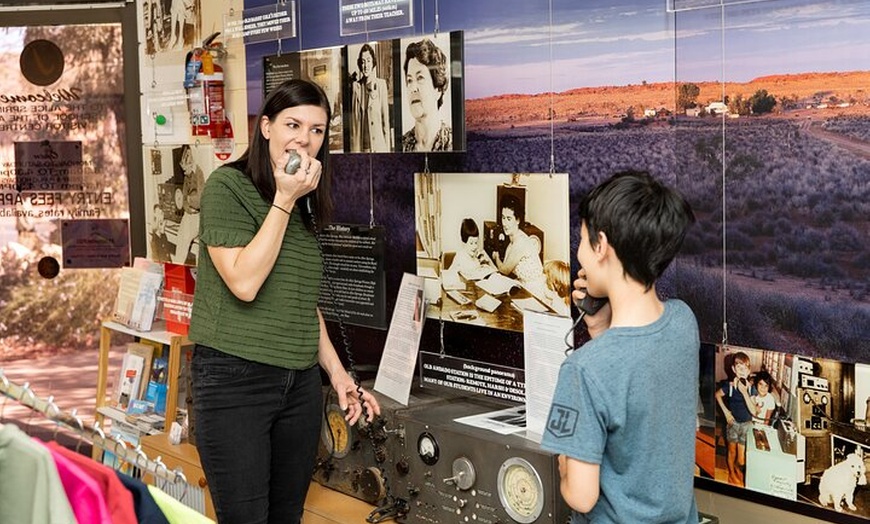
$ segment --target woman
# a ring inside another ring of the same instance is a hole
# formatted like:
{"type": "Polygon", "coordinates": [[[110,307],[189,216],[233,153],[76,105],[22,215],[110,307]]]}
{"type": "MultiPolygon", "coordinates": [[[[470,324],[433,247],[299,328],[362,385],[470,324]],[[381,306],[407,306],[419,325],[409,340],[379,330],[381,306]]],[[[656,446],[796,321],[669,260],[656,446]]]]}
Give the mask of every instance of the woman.
{"type": "Polygon", "coordinates": [[[513,274],[526,290],[540,299],[544,299],[547,289],[546,280],[540,255],[542,247],[538,238],[527,234],[520,228],[524,222],[524,209],[518,198],[513,195],[507,194],[502,197],[500,204],[502,228],[509,241],[503,260],[498,250],[493,251],[493,260],[500,273],[507,275],[513,274]]]}
{"type": "Polygon", "coordinates": [[[390,148],[389,99],[386,80],[377,77],[377,59],[373,48],[367,43],[361,47],[358,57],[357,63],[360,74],[360,78],[353,83],[352,105],[353,127],[351,131],[352,145],[352,152],[388,152],[390,148]]]}
{"type": "Polygon", "coordinates": [[[407,45],[404,64],[407,104],[415,122],[413,127],[402,135],[402,151],[452,151],[452,128],[442,120],[440,112],[444,96],[449,84],[448,60],[444,53],[428,38],[407,45]]]}
{"type": "Polygon", "coordinates": [[[327,222],[332,208],[326,146],[331,105],[322,89],[304,80],[290,80],[273,89],[264,101],[248,150],[236,161],[215,170],[208,179],[202,198],[200,230],[201,253],[189,337],[196,342],[191,366],[197,445],[219,521],[223,524],[239,522],[299,523],[315,462],[322,415],[321,380],[317,363],[325,370],[351,425],[365,413],[370,421],[381,410],[371,393],[360,390],[341,364],[317,306],[322,272],[322,259],[314,234],[316,225],[327,222]],[[292,149],[301,156],[301,165],[294,175],[284,173],[292,149]]]}

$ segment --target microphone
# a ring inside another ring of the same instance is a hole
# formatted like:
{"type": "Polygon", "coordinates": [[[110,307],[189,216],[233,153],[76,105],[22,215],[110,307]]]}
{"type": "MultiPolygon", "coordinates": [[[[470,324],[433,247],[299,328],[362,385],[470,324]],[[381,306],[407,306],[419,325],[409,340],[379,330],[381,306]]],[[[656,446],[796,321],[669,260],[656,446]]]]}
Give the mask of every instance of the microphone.
{"type": "Polygon", "coordinates": [[[294,150],[290,150],[289,158],[287,163],[284,169],[286,174],[290,175],[294,175],[298,170],[301,165],[301,156],[294,150]]]}

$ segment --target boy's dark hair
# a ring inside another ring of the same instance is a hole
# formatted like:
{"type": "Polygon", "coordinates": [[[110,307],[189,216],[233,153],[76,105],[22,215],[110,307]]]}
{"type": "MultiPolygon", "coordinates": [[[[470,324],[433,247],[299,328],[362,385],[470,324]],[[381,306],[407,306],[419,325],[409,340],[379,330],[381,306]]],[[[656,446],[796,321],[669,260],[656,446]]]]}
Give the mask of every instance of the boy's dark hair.
{"type": "Polygon", "coordinates": [[[585,221],[591,246],[597,246],[599,232],[604,232],[628,276],[645,285],[648,291],[662,274],[679,251],[689,225],[695,221],[691,207],[681,195],[654,179],[647,171],[625,171],[616,174],[590,191],[581,201],[579,211],[581,223],[585,221]]]}
{"type": "Polygon", "coordinates": [[[469,237],[480,237],[479,229],[474,219],[470,218],[464,218],[461,224],[460,233],[462,242],[466,243],[469,237]]]}

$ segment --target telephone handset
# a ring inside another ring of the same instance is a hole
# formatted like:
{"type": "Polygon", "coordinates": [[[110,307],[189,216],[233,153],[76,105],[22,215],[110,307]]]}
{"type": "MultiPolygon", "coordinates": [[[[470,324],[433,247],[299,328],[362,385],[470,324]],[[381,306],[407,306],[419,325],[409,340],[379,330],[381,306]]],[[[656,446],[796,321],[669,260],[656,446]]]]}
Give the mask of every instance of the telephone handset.
{"type": "Polygon", "coordinates": [[[599,311],[608,301],[607,297],[601,298],[592,296],[587,293],[583,299],[579,301],[574,301],[575,305],[582,313],[581,317],[586,314],[593,315],[599,311]]]}
{"type": "Polygon", "coordinates": [[[287,163],[284,169],[286,174],[290,175],[294,175],[298,170],[301,165],[301,156],[294,150],[289,150],[289,158],[287,163]]]}
{"type": "MultiPolygon", "coordinates": [[[[289,159],[284,169],[286,174],[293,175],[297,172],[301,165],[301,156],[294,150],[289,150],[289,159]]],[[[311,194],[309,193],[302,198],[301,209],[310,216],[314,216],[313,199],[311,194]]]]}

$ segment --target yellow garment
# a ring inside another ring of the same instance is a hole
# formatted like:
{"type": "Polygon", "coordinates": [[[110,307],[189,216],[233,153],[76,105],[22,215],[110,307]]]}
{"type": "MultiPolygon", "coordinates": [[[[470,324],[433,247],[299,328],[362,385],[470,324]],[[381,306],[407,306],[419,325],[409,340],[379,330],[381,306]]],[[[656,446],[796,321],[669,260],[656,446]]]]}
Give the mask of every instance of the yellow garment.
{"type": "Polygon", "coordinates": [[[214,521],[180,502],[157,487],[148,484],[148,489],[158,506],[170,524],[215,524],[214,521]]]}

